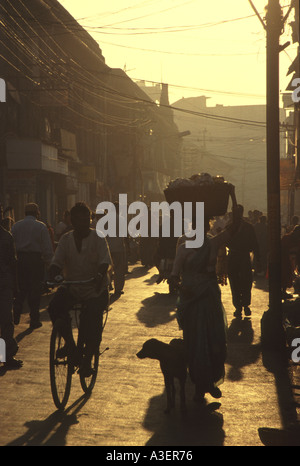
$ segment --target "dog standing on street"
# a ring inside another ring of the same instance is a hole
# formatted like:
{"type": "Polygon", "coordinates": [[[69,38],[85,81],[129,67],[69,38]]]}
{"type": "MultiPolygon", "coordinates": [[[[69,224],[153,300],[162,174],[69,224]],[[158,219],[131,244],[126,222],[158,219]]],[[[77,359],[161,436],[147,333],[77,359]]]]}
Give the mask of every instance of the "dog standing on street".
{"type": "Polygon", "coordinates": [[[174,379],[177,378],[180,384],[180,405],[182,413],[186,411],[185,394],[185,386],[187,375],[187,367],[185,354],[183,340],[179,339],[172,339],[169,344],[165,343],[154,338],[153,338],[144,342],[142,349],[135,355],[141,359],[147,358],[159,360],[162,373],[163,373],[167,397],[167,407],[165,411],[168,414],[175,405],[175,388],[174,379]]]}

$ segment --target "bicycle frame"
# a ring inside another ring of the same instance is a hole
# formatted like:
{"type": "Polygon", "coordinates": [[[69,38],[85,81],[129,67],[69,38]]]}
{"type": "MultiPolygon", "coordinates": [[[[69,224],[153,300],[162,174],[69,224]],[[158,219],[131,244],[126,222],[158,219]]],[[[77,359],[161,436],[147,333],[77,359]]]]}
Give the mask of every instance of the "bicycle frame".
{"type": "MultiPolygon", "coordinates": [[[[62,319],[58,319],[53,326],[50,343],[50,373],[51,389],[54,402],[58,409],[63,409],[67,403],[71,389],[71,381],[72,375],[77,369],[80,376],[80,382],[83,390],[86,394],[90,394],[95,384],[98,370],[99,357],[107,348],[100,354],[100,349],[92,356],[92,371],[91,375],[86,375],[80,371],[80,365],[74,364],[74,358],[68,349],[65,357],[60,357],[57,355],[64,345],[68,346],[66,339],[63,336],[63,328],[64,324],[62,319]],[[64,376],[60,375],[64,371],[64,376]],[[58,387],[61,383],[62,388],[58,387]],[[60,379],[64,379],[62,383],[60,379]],[[60,371],[60,374],[55,374],[60,371]]],[[[78,357],[80,363],[84,355],[85,340],[84,335],[80,333],[80,326],[76,315],[76,325],[78,329],[78,333],[75,345],[79,352],[78,357]]],[[[91,283],[95,279],[79,281],[69,281],[63,280],[52,282],[47,281],[47,285],[52,287],[65,285],[67,286],[91,283]]],[[[105,322],[102,321],[102,333],[107,320],[108,306],[102,313],[106,313],[105,322]]],[[[80,303],[80,308],[76,304],[72,309],[76,311],[81,310],[85,303],[80,303]]],[[[71,321],[70,320],[71,332],[73,333],[71,321]]]]}

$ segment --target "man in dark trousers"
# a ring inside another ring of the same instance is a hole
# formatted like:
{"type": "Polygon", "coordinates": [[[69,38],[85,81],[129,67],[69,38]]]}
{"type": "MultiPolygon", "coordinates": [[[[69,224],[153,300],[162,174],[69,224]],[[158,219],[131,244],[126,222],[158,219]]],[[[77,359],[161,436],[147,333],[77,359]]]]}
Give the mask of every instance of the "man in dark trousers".
{"type": "Polygon", "coordinates": [[[63,319],[65,323],[64,340],[76,351],[75,343],[72,336],[68,330],[70,320],[69,311],[75,303],[85,303],[85,308],[80,317],[80,328],[84,327],[87,333],[86,340],[86,350],[82,366],[79,370],[87,377],[92,374],[91,362],[93,354],[98,351],[102,336],[102,326],[103,314],[109,303],[108,282],[107,274],[112,263],[106,239],[98,235],[95,229],[90,228],[91,213],[89,208],[84,202],[78,202],[71,210],[71,221],[74,229],[63,235],[60,240],[48,272],[49,280],[57,282],[57,276],[63,274],[66,281],[83,281],[95,278],[92,282],[84,284],[59,287],[49,305],[48,312],[53,323],[59,318],[63,319]]]}
{"type": "Polygon", "coordinates": [[[4,366],[7,369],[13,368],[14,369],[22,366],[22,361],[14,358],[18,350],[18,346],[14,336],[13,307],[13,297],[16,286],[16,257],[14,241],[11,234],[0,225],[0,334],[5,343],[5,357],[4,366]]]}
{"type": "Polygon", "coordinates": [[[242,317],[242,313],[243,309],[246,317],[251,315],[250,305],[251,303],[251,292],[253,279],[252,276],[252,266],[250,253],[253,252],[257,264],[260,264],[259,248],[253,225],[243,219],[243,206],[239,205],[238,204],[237,209],[240,225],[236,234],[227,245],[229,250],[228,259],[228,274],[232,295],[232,299],[235,309],[234,316],[238,318],[242,317]]]}
{"type": "Polygon", "coordinates": [[[39,221],[40,213],[38,205],[33,203],[25,205],[25,218],[15,223],[12,228],[12,234],[15,241],[18,262],[17,265],[17,272],[19,289],[14,301],[14,320],[15,324],[19,323],[23,305],[26,296],[30,310],[30,329],[38,328],[42,325],[40,321],[39,309],[42,291],[42,286],[44,278],[45,265],[49,266],[53,256],[53,249],[49,232],[47,227],[43,222],[39,221]]]}

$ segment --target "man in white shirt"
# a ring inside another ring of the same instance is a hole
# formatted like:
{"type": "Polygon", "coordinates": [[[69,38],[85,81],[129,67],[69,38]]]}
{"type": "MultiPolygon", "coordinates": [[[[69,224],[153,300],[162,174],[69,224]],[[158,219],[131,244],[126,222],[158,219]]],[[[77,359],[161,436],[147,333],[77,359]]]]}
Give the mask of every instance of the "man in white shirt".
{"type": "Polygon", "coordinates": [[[38,205],[34,203],[30,203],[25,206],[25,218],[15,223],[12,228],[11,232],[14,239],[17,253],[17,269],[19,290],[14,301],[14,320],[15,324],[19,323],[24,301],[27,297],[28,303],[30,310],[30,327],[33,329],[41,326],[39,311],[42,291],[42,285],[44,278],[45,265],[49,266],[53,256],[53,248],[47,226],[43,222],[39,221],[40,213],[38,205]]]}
{"type": "Polygon", "coordinates": [[[59,318],[63,318],[66,323],[65,341],[74,347],[72,336],[68,333],[69,311],[75,303],[85,303],[85,308],[80,317],[80,325],[84,325],[88,332],[87,343],[87,353],[82,370],[88,373],[91,369],[91,357],[98,349],[101,341],[103,312],[107,307],[109,298],[107,272],[111,264],[110,252],[105,238],[98,236],[96,230],[90,228],[91,213],[86,203],[77,203],[71,210],[71,220],[74,230],[66,233],[62,236],[57,246],[49,271],[49,281],[55,280],[58,275],[63,274],[65,281],[83,281],[95,278],[92,283],[59,287],[48,308],[49,314],[53,323],[59,318]]]}

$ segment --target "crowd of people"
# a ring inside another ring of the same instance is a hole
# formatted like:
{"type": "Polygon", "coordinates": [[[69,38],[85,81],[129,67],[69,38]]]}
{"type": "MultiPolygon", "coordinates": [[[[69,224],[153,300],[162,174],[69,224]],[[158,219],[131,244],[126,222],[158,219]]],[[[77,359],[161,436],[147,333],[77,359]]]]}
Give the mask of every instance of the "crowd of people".
{"type": "MultiPolygon", "coordinates": [[[[190,376],[195,385],[195,399],[201,401],[207,392],[216,397],[221,396],[220,385],[224,377],[224,366],[226,358],[226,333],[220,286],[229,283],[231,291],[235,318],[241,319],[243,315],[248,319],[251,315],[251,295],[254,276],[267,277],[268,245],[267,218],[259,210],[251,211],[245,216],[243,206],[237,205],[235,200],[232,211],[221,217],[205,220],[205,239],[202,247],[195,249],[185,247],[185,236],[165,238],[102,238],[95,230],[97,217],[84,202],[78,202],[70,211],[66,211],[55,229],[40,220],[40,211],[37,204],[30,203],[25,206],[24,218],[14,223],[13,218],[1,210],[0,243],[0,320],[1,336],[6,343],[6,367],[21,367],[23,362],[15,358],[19,347],[14,338],[14,326],[18,325],[26,298],[29,308],[30,326],[32,330],[40,327],[40,305],[46,279],[56,283],[57,289],[50,302],[48,310],[53,323],[59,316],[66,321],[66,342],[72,337],[67,334],[70,307],[77,301],[84,301],[87,305],[87,326],[89,330],[89,349],[83,370],[89,373],[91,355],[101,340],[103,313],[111,299],[117,299],[123,294],[129,261],[135,262],[139,260],[144,267],[157,267],[158,275],[157,284],[167,279],[170,293],[178,295],[177,319],[183,333],[190,376]],[[62,276],[67,280],[83,280],[94,277],[94,282],[80,287],[63,287],[60,282],[62,276]]],[[[300,259],[300,225],[295,217],[291,226],[282,237],[282,289],[284,298],[287,289],[293,285],[300,259]]]]}

